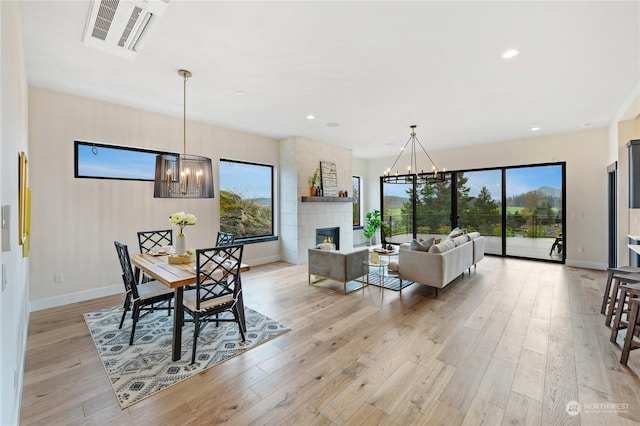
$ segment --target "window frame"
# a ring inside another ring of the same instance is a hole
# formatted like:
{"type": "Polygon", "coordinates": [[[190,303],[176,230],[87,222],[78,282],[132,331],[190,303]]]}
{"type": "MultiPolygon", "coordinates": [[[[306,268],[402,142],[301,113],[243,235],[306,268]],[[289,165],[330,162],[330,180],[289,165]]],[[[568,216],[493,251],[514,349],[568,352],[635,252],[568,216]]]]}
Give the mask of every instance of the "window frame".
{"type": "Polygon", "coordinates": [[[119,180],[153,182],[155,179],[155,158],[154,161],[154,168],[151,172],[151,176],[149,179],[118,176],[104,176],[82,175],[79,172],[80,167],[79,148],[81,146],[85,146],[93,148],[104,148],[119,151],[143,153],[149,154],[155,157],[166,154],[173,155],[177,155],[176,153],[128,146],[102,143],[80,140],[74,140],[74,178],[87,179],[100,179],[119,180]]]}
{"type": "MultiPolygon", "coordinates": [[[[258,236],[246,237],[240,237],[236,236],[235,242],[239,242],[244,244],[248,244],[269,241],[273,241],[278,239],[276,234],[275,211],[275,193],[274,189],[275,181],[275,166],[270,164],[259,163],[241,160],[235,160],[227,158],[221,158],[217,161],[220,169],[222,162],[233,163],[254,166],[265,167],[270,169],[271,181],[270,185],[271,199],[271,234],[258,236]]],[[[229,192],[228,190],[223,188],[221,174],[220,172],[218,175],[218,191],[221,195],[222,191],[229,192]]],[[[225,231],[222,228],[222,222],[220,221],[219,226],[221,231],[225,231]]],[[[222,217],[222,212],[220,212],[220,220],[222,217]]]]}
{"type": "Polygon", "coordinates": [[[360,229],[364,228],[362,222],[363,222],[362,207],[362,180],[361,176],[352,176],[352,189],[356,185],[353,185],[354,179],[357,179],[358,183],[358,187],[357,198],[355,193],[352,193],[353,201],[353,206],[358,205],[359,207],[358,216],[358,223],[353,225],[353,229],[360,229]]]}

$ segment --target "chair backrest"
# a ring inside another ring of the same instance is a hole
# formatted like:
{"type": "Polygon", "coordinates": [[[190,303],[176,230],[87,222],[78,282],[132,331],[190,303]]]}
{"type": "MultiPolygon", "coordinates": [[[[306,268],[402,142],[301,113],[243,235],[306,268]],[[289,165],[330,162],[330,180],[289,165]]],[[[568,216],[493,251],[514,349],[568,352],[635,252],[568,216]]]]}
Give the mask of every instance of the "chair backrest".
{"type": "Polygon", "coordinates": [[[146,253],[154,249],[154,248],[158,249],[165,246],[169,246],[173,245],[172,229],[168,229],[166,230],[142,231],[137,233],[139,245],[140,253],[146,253]]]}
{"type": "Polygon", "coordinates": [[[225,296],[230,296],[233,298],[227,303],[234,304],[242,290],[240,276],[240,272],[243,250],[244,245],[229,245],[219,247],[196,250],[196,260],[197,280],[196,287],[197,309],[200,309],[201,304],[213,299],[225,296]]]}
{"type": "Polygon", "coordinates": [[[216,247],[224,246],[233,244],[235,240],[235,234],[224,232],[218,232],[217,236],[216,247]]]}
{"type": "Polygon", "coordinates": [[[133,271],[127,246],[117,241],[114,241],[115,248],[121,265],[122,271],[122,277],[126,292],[131,293],[131,295],[134,300],[138,298],[138,293],[137,289],[135,276],[133,271]]]}

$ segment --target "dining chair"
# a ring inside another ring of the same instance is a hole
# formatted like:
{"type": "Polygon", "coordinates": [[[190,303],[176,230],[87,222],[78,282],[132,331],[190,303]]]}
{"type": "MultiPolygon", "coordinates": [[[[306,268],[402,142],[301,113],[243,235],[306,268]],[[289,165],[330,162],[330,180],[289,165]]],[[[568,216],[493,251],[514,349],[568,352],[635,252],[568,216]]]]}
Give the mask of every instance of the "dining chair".
{"type": "Polygon", "coordinates": [[[201,249],[196,250],[196,265],[197,279],[195,289],[186,291],[183,297],[184,310],[193,318],[194,326],[194,333],[191,364],[195,362],[198,338],[203,328],[208,324],[212,322],[218,326],[220,322],[237,322],[243,343],[245,339],[245,334],[241,323],[244,313],[240,311],[242,304],[242,290],[240,272],[244,245],[231,245],[220,247],[201,249]]]}
{"type": "Polygon", "coordinates": [[[144,311],[143,316],[152,311],[157,310],[168,310],[168,315],[170,315],[172,310],[171,301],[174,295],[173,290],[156,281],[150,281],[144,284],[138,285],[131,263],[127,246],[117,241],[114,242],[122,270],[122,277],[125,289],[125,298],[123,308],[123,312],[119,326],[119,330],[122,328],[126,314],[130,309],[132,313],[132,327],[130,336],[129,345],[133,343],[136,325],[140,317],[140,313],[144,311]],[[166,305],[156,305],[166,301],[166,305]]]}
{"type": "MultiPolygon", "coordinates": [[[[164,230],[142,231],[137,232],[140,253],[147,253],[154,250],[159,250],[160,248],[173,245],[173,234],[171,229],[164,230]]],[[[155,280],[153,278],[143,273],[142,281],[140,282],[144,283],[155,280]]],[[[136,279],[139,283],[139,276],[140,272],[136,267],[136,279]]]]}
{"type": "Polygon", "coordinates": [[[224,246],[233,244],[235,240],[235,234],[231,233],[223,232],[218,232],[217,237],[216,243],[216,247],[224,246]]]}
{"type": "Polygon", "coordinates": [[[628,327],[621,353],[620,364],[627,365],[630,351],[640,348],[640,337],[638,337],[640,330],[640,324],[637,323],[640,319],[640,299],[636,298],[631,298],[629,301],[628,327]]]}

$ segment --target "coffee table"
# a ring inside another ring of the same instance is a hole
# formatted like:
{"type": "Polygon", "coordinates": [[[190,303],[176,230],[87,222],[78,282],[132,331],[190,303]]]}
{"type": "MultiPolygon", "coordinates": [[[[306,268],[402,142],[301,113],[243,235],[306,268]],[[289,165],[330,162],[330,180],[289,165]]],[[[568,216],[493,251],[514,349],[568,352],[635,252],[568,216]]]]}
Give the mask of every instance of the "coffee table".
{"type": "MultiPolygon", "coordinates": [[[[369,259],[363,261],[363,264],[367,266],[370,271],[370,268],[375,267],[379,268],[378,272],[381,278],[380,284],[371,284],[372,285],[384,288],[384,268],[388,266],[389,262],[387,261],[380,260],[377,262],[373,262],[369,259]]],[[[370,284],[369,276],[369,272],[367,272],[367,285],[370,284]]]]}

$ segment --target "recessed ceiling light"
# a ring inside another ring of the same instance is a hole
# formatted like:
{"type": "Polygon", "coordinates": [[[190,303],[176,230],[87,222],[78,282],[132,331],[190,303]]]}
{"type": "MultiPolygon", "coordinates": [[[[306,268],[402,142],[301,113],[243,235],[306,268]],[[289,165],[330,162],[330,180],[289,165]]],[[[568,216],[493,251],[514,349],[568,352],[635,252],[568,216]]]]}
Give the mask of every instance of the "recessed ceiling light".
{"type": "Polygon", "coordinates": [[[506,51],[500,56],[504,59],[507,59],[512,58],[518,55],[519,53],[519,51],[515,49],[511,49],[506,51]]]}
{"type": "Polygon", "coordinates": [[[243,91],[239,90],[235,92],[237,93],[235,94],[239,95],[243,95],[244,93],[243,91]]]}
{"type": "Polygon", "coordinates": [[[338,127],[339,125],[339,123],[334,122],[330,122],[325,125],[328,127],[338,127]]]}
{"type": "Polygon", "coordinates": [[[585,128],[589,127],[591,123],[587,122],[583,123],[580,126],[580,127],[585,128]]]}
{"type": "Polygon", "coordinates": [[[539,131],[540,129],[540,127],[536,124],[534,123],[531,128],[530,130],[533,131],[539,131]]]}
{"type": "Polygon", "coordinates": [[[311,120],[315,119],[315,116],[313,115],[307,115],[307,117],[305,117],[309,120],[311,120]]]}

